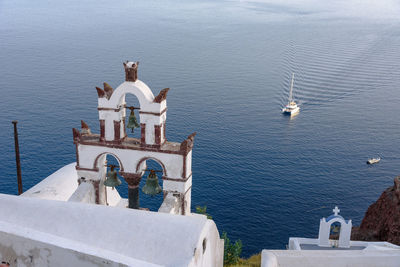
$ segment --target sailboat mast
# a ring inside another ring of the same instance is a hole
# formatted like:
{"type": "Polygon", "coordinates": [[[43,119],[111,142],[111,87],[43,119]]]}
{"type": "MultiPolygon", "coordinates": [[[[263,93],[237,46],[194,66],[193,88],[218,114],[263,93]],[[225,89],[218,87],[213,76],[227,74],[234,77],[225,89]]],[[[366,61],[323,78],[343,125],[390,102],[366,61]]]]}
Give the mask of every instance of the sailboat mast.
{"type": "Polygon", "coordinates": [[[289,102],[290,104],[293,100],[293,93],[294,77],[294,73],[292,73],[291,85],[290,87],[289,98],[289,102]]]}

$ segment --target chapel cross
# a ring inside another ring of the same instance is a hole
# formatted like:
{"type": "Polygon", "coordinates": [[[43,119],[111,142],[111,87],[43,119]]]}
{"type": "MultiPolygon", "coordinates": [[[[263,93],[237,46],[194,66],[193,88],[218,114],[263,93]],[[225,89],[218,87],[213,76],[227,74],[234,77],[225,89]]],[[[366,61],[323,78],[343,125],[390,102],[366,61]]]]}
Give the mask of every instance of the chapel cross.
{"type": "Polygon", "coordinates": [[[340,211],[341,210],[337,208],[339,207],[335,206],[335,208],[333,210],[335,216],[337,216],[340,211]]]}

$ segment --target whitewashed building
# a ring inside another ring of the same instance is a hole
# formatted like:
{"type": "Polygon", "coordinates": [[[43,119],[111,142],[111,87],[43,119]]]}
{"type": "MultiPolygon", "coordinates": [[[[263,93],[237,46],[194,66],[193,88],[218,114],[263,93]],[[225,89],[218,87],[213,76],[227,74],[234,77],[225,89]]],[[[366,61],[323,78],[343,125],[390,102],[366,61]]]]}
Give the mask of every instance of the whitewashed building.
{"type": "Polygon", "coordinates": [[[223,261],[224,243],[214,222],[203,215],[190,213],[192,178],[191,166],[195,132],[180,143],[168,142],[165,135],[167,105],[166,100],[168,89],[164,89],[155,97],[147,85],[137,79],[138,62],[125,62],[125,81],[114,90],[106,83],[103,89],[97,88],[100,134],[93,134],[88,125],[82,121],[82,130],[73,129],[73,137],[76,148],[76,162],[65,166],[19,196],[0,194],[0,263],[6,266],[146,266],[187,266],[222,267],[223,261]],[[160,164],[162,173],[164,199],[157,213],[140,209],[139,194],[139,183],[146,169],[146,162],[150,158],[160,164]],[[133,94],[138,98],[140,105],[140,127],[141,139],[127,137],[125,122],[127,104],[125,100],[125,94],[133,94]],[[107,167],[106,155],[114,157],[118,163],[119,173],[128,184],[129,199],[123,199],[114,188],[105,186],[107,167]]]}
{"type": "Polygon", "coordinates": [[[396,267],[400,266],[400,247],[387,242],[376,242],[354,241],[350,241],[352,225],[351,220],[346,220],[339,214],[340,210],[336,206],[333,210],[334,213],[327,218],[321,218],[320,223],[318,238],[303,238],[293,237],[289,238],[288,250],[262,250],[262,267],[345,267],[349,266],[356,267],[396,267]],[[339,236],[337,240],[329,239],[332,232],[336,232],[339,236]]]}

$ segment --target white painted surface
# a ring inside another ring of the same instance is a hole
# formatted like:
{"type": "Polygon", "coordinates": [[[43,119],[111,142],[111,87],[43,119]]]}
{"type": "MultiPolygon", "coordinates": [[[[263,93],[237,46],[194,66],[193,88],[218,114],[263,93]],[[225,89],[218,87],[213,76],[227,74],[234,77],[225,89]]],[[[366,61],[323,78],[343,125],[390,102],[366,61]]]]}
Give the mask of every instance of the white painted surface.
{"type": "Polygon", "coordinates": [[[95,190],[93,186],[93,184],[84,182],[80,184],[77,189],[74,193],[68,200],[69,201],[75,202],[90,203],[95,203],[95,198],[96,198],[95,194],[95,190]]]}
{"type": "MultiPolygon", "coordinates": [[[[357,241],[350,241],[350,245],[349,250],[353,247],[364,247],[365,250],[371,250],[375,249],[376,250],[395,249],[399,249],[399,253],[400,251],[400,246],[397,246],[388,242],[379,242],[357,241]]],[[[306,238],[290,237],[289,240],[289,245],[288,249],[291,250],[301,250],[301,246],[302,244],[307,245],[313,245],[317,248],[319,244],[319,240],[318,239],[306,238]]],[[[330,244],[338,243],[337,242],[338,240],[330,240],[330,244]]]]}
{"type": "Polygon", "coordinates": [[[318,251],[316,250],[301,251],[291,250],[262,250],[262,256],[261,267],[400,267],[400,250],[373,250],[367,251],[363,250],[359,251],[347,251],[339,250],[335,251],[327,250],[329,251],[323,250],[318,251]]]}
{"type": "Polygon", "coordinates": [[[339,215],[340,210],[336,206],[333,210],[334,214],[328,217],[328,219],[323,218],[320,220],[319,239],[290,237],[289,241],[288,250],[262,250],[262,267],[327,267],[385,267],[400,267],[400,247],[387,242],[378,242],[350,241],[351,229],[352,225],[351,220],[346,222],[343,217],[339,215]],[[341,223],[341,228],[339,240],[330,240],[329,237],[331,224],[335,222],[341,223]]]}
{"type": "Polygon", "coordinates": [[[319,235],[318,239],[319,241],[319,246],[324,247],[330,247],[331,245],[329,238],[331,230],[331,225],[337,222],[341,224],[339,236],[338,247],[345,248],[350,248],[350,239],[352,227],[352,220],[345,221],[343,217],[339,215],[340,209],[336,206],[333,210],[334,214],[328,217],[327,219],[323,218],[320,220],[319,235]]]}
{"type": "Polygon", "coordinates": [[[108,250],[92,246],[79,243],[69,239],[61,238],[58,236],[48,234],[29,228],[21,227],[6,223],[0,222],[0,261],[9,262],[11,267],[30,267],[34,266],[41,267],[68,267],[72,266],[87,267],[112,266],[130,266],[151,267],[162,266],[139,260],[130,258],[120,254],[112,252],[108,250]]]}
{"type": "MultiPolygon", "coordinates": [[[[190,266],[205,266],[210,267],[223,266],[224,243],[224,239],[220,239],[219,233],[215,224],[213,220],[207,220],[207,224],[202,230],[200,237],[197,242],[195,251],[194,252],[194,256],[191,261],[190,266]],[[205,246],[202,246],[204,242],[205,246]]],[[[197,217],[203,217],[202,219],[206,218],[206,216],[197,214],[193,214],[192,216],[197,217]]]]}
{"type": "Polygon", "coordinates": [[[186,177],[188,177],[192,175],[192,151],[191,151],[187,154],[186,159],[186,177]]]}
{"type": "Polygon", "coordinates": [[[368,248],[368,250],[375,250],[396,249],[400,249],[400,247],[387,242],[377,242],[355,241],[350,241],[351,234],[352,224],[351,220],[345,221],[343,217],[339,215],[340,209],[336,206],[333,210],[334,213],[326,219],[324,218],[320,219],[319,235],[318,239],[308,238],[290,237],[288,247],[289,250],[302,250],[302,245],[307,245],[307,250],[310,250],[310,245],[314,246],[316,251],[317,250],[323,249],[334,250],[337,248],[353,250],[357,246],[359,250],[362,246],[363,247],[362,251],[368,248]],[[339,240],[335,240],[329,239],[330,235],[330,231],[331,225],[336,222],[340,222],[341,226],[339,240]]]}
{"type": "Polygon", "coordinates": [[[114,91],[110,99],[108,100],[105,98],[98,98],[101,99],[105,99],[106,101],[99,102],[99,107],[110,108],[118,108],[120,104],[125,102],[124,98],[126,94],[131,94],[137,97],[142,111],[151,112],[160,112],[161,108],[161,104],[153,102],[154,98],[154,94],[150,89],[143,81],[138,80],[135,82],[124,82],[117,87],[114,91]]]}
{"type": "Polygon", "coordinates": [[[52,174],[25,192],[20,196],[48,199],[67,201],[79,186],[77,181],[78,177],[76,169],[75,170],[76,163],[72,163],[63,167],[52,174]]]}
{"type": "MultiPolygon", "coordinates": [[[[154,126],[156,125],[160,126],[166,121],[166,113],[161,113],[166,107],[166,99],[160,103],[153,102],[155,97],[153,93],[150,89],[144,82],[138,80],[135,82],[124,82],[114,90],[110,99],[105,98],[107,97],[98,98],[98,108],[117,109],[126,104],[125,98],[126,94],[132,94],[138,99],[140,106],[140,112],[156,113],[152,115],[150,114],[139,114],[140,119],[140,123],[146,123],[146,127],[145,140],[146,144],[155,144],[154,126]],[[162,114],[160,115],[155,115],[155,114],[162,114]]],[[[99,110],[99,119],[105,120],[105,140],[110,141],[115,140],[114,121],[120,122],[120,137],[124,137],[124,124],[122,120],[126,115],[125,109],[123,108],[118,112],[111,110],[99,110]]]]}
{"type": "MultiPolygon", "coordinates": [[[[114,90],[109,99],[105,97],[98,97],[99,119],[104,121],[104,137],[106,141],[121,141],[125,136],[125,130],[126,107],[131,105],[126,100],[126,94],[132,94],[138,99],[140,107],[139,115],[140,123],[145,125],[144,145],[156,145],[156,126],[160,127],[160,141],[164,148],[171,151],[165,152],[161,150],[155,151],[153,147],[146,150],[146,146],[123,148],[117,148],[95,144],[91,145],[83,145],[78,143],[79,167],[78,174],[79,178],[84,177],[87,183],[95,184],[95,196],[98,204],[120,205],[120,195],[114,195],[115,199],[109,201],[103,183],[105,179],[105,159],[107,154],[114,156],[118,161],[121,172],[142,175],[147,164],[141,160],[152,159],[160,163],[163,168],[163,177],[166,178],[163,183],[163,191],[171,193],[179,193],[179,200],[181,208],[177,209],[177,201],[171,198],[164,201],[159,210],[168,213],[174,212],[189,215],[190,211],[192,178],[191,179],[192,156],[191,150],[186,156],[180,155],[180,143],[165,143],[164,129],[167,116],[166,114],[167,104],[165,99],[159,103],[154,102],[155,96],[149,87],[138,79],[136,82],[125,81],[114,90]],[[184,182],[176,180],[190,178],[184,182]],[[114,129],[117,124],[120,129],[114,129]]],[[[93,196],[91,187],[85,185],[74,196],[71,200],[92,203],[93,196]]],[[[127,62],[124,66],[131,66],[134,62],[127,62]]],[[[141,135],[140,142],[143,140],[141,135]]]]}
{"type": "Polygon", "coordinates": [[[143,123],[151,125],[160,125],[166,121],[166,112],[161,115],[162,116],[157,116],[149,114],[139,114],[140,116],[140,123],[143,123]]]}
{"type": "Polygon", "coordinates": [[[185,182],[179,181],[163,180],[163,190],[174,192],[176,192],[185,193],[192,185],[192,177],[191,177],[186,181],[185,182]]]}
{"type": "Polygon", "coordinates": [[[45,258],[51,254],[65,262],[76,257],[71,255],[77,252],[90,257],[95,257],[130,266],[148,266],[139,264],[140,261],[165,266],[222,266],[222,259],[223,251],[217,228],[212,220],[207,220],[205,216],[200,215],[182,216],[128,209],[78,203],[26,198],[0,194],[0,209],[3,215],[0,219],[0,234],[11,234],[11,238],[6,242],[0,237],[0,253],[4,253],[10,245],[14,251],[18,249],[18,257],[22,259],[34,249],[40,254],[46,251],[50,252],[45,258]],[[204,237],[209,243],[210,251],[202,253],[195,258],[195,251],[202,251],[204,237]]]}
{"type": "Polygon", "coordinates": [[[158,211],[159,212],[167,213],[172,214],[178,214],[182,204],[180,199],[172,194],[167,194],[167,195],[163,201],[158,211]]]}
{"type": "Polygon", "coordinates": [[[95,167],[99,168],[101,163],[97,163],[95,166],[95,160],[99,155],[106,154],[115,155],[115,156],[121,165],[121,162],[125,172],[136,173],[136,168],[140,160],[144,158],[151,158],[155,160],[163,163],[166,169],[166,173],[164,175],[171,178],[182,178],[183,162],[183,156],[178,154],[171,154],[151,151],[137,150],[121,149],[108,147],[96,146],[83,145],[79,145],[78,148],[80,160],[79,161],[81,168],[85,168],[92,169],[95,167]]]}
{"type": "Polygon", "coordinates": [[[145,143],[148,144],[155,144],[155,131],[154,124],[147,123],[145,129],[145,143]]]}
{"type": "Polygon", "coordinates": [[[117,189],[113,189],[110,187],[105,187],[107,191],[107,204],[110,206],[117,206],[121,204],[122,199],[117,189]]]}

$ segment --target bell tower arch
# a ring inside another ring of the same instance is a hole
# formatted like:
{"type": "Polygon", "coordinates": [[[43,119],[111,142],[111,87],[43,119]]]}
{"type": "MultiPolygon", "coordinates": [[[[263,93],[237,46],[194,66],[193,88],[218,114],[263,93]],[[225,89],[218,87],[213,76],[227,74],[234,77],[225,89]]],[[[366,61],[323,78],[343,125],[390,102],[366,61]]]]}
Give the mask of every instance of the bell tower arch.
{"type": "Polygon", "coordinates": [[[125,125],[126,109],[125,94],[131,94],[137,97],[140,105],[139,113],[141,125],[141,137],[140,142],[142,146],[153,146],[160,147],[166,140],[165,135],[166,115],[167,108],[166,99],[169,88],[164,89],[155,97],[149,87],[144,83],[137,79],[137,70],[139,62],[125,62],[124,65],[126,81],[114,90],[111,86],[106,83],[103,84],[104,89],[96,87],[98,95],[98,107],[101,133],[100,137],[102,141],[118,143],[122,141],[126,136],[125,125]]]}
{"type": "Polygon", "coordinates": [[[179,214],[190,214],[192,177],[191,164],[195,133],[189,135],[187,139],[179,143],[167,141],[165,134],[167,105],[166,100],[169,88],[162,89],[156,97],[147,85],[138,79],[138,68],[139,62],[123,62],[125,73],[125,81],[114,90],[109,84],[104,83],[102,88],[96,87],[98,98],[98,107],[100,127],[100,134],[93,134],[88,125],[83,121],[81,130],[73,128],[73,136],[76,147],[77,164],[76,168],[81,182],[91,182],[95,188],[97,204],[106,204],[101,192],[105,191],[104,186],[105,175],[104,168],[99,164],[107,154],[114,156],[119,164],[119,173],[128,184],[129,192],[129,208],[138,208],[139,203],[137,199],[139,193],[138,186],[146,168],[146,159],[155,159],[163,168],[163,183],[164,201],[158,211],[179,214]],[[140,138],[127,137],[125,121],[127,105],[125,97],[128,93],[137,97],[139,103],[140,131],[140,138]]]}

